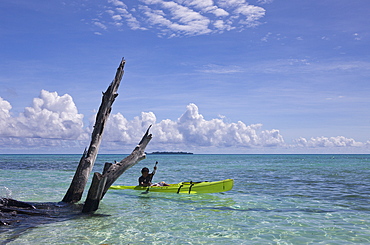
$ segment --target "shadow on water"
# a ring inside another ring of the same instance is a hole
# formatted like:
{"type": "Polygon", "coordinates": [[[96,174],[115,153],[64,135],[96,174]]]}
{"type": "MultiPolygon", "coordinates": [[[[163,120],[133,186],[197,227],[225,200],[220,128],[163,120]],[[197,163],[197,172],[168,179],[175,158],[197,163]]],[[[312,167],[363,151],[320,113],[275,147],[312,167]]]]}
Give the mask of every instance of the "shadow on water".
{"type": "Polygon", "coordinates": [[[98,216],[102,216],[102,214],[85,214],[81,212],[83,205],[81,204],[70,204],[61,202],[55,203],[50,202],[44,203],[20,202],[12,199],[0,198],[0,234],[3,233],[2,236],[3,241],[0,240],[0,245],[4,245],[15,240],[28,231],[41,225],[42,225],[74,219],[98,216]]]}
{"type": "Polygon", "coordinates": [[[162,201],[174,203],[191,204],[201,205],[213,203],[214,204],[227,202],[230,206],[236,203],[230,198],[225,198],[220,196],[225,193],[218,193],[220,195],[209,194],[187,194],[167,193],[163,193],[153,192],[145,193],[134,191],[128,191],[124,193],[119,191],[113,192],[112,190],[111,195],[115,195],[128,198],[134,199],[138,199],[152,201],[162,201]]]}

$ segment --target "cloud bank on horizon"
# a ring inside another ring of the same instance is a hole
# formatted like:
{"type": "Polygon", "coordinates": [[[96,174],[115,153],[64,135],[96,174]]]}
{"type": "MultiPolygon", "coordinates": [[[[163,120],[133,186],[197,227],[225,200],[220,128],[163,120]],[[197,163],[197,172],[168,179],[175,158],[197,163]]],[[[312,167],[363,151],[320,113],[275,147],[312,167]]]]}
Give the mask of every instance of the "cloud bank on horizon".
{"type": "MultiPolygon", "coordinates": [[[[194,36],[212,33],[221,33],[232,30],[241,30],[259,25],[259,21],[265,14],[265,10],[261,7],[252,5],[243,0],[175,0],[171,1],[159,0],[142,0],[132,3],[132,1],[108,0],[109,6],[106,6],[107,10],[98,17],[93,20],[93,24],[102,30],[106,30],[111,26],[122,28],[127,25],[131,30],[154,30],[159,31],[158,36],[174,37],[179,36],[194,36]]],[[[259,0],[259,4],[264,4],[271,3],[271,0],[259,0]]],[[[102,34],[99,31],[95,34],[102,34]]]]}
{"type": "MultiPolygon", "coordinates": [[[[157,150],[195,150],[202,154],[201,149],[211,148],[226,151],[235,148],[241,153],[246,149],[265,149],[275,148],[279,149],[298,148],[302,149],[315,148],[370,148],[370,140],[366,142],[357,142],[353,139],[342,136],[326,137],[322,136],[308,139],[300,137],[291,144],[287,144],[278,129],[262,130],[263,124],[247,125],[240,121],[235,123],[225,122],[223,117],[207,120],[199,113],[199,108],[195,104],[190,103],[183,114],[176,120],[167,119],[157,122],[154,112],[143,112],[132,120],[126,119],[121,113],[111,114],[104,134],[102,148],[109,151],[120,150],[124,147],[133,148],[140,140],[149,125],[153,125],[151,132],[154,136],[151,145],[157,150]]],[[[94,121],[94,116],[91,117],[90,126],[85,126],[83,122],[84,115],[79,114],[76,106],[71,96],[67,94],[61,96],[54,92],[42,90],[38,98],[34,98],[32,105],[17,116],[11,114],[12,105],[0,97],[0,145],[4,153],[17,149],[55,150],[66,151],[76,148],[79,150],[88,145],[90,138],[94,121]]]]}

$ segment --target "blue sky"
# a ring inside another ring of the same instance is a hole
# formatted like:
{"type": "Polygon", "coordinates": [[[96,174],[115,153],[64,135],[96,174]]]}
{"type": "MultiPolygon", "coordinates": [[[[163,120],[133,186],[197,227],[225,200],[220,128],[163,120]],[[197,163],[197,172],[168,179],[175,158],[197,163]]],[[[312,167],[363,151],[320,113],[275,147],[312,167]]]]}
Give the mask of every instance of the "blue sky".
{"type": "Polygon", "coordinates": [[[152,124],[153,139],[146,150],[187,151],[198,153],[368,153],[370,149],[370,62],[369,57],[370,1],[315,0],[308,1],[286,0],[151,0],[129,1],[124,0],[78,1],[3,0],[0,4],[0,153],[81,153],[88,144],[95,113],[100,105],[101,95],[112,80],[122,57],[126,60],[125,72],[101,148],[101,153],[129,153],[140,140],[148,125],[152,124]]]}

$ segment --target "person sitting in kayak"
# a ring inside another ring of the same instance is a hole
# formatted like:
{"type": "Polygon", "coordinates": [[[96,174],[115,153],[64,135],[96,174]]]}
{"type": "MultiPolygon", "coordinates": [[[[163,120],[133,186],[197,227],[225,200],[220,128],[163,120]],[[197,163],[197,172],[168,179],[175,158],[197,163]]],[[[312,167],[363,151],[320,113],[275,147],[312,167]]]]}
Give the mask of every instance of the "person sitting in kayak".
{"type": "Polygon", "coordinates": [[[146,167],[145,167],[141,170],[142,176],[139,177],[138,182],[139,180],[139,185],[144,187],[153,186],[168,186],[170,185],[164,182],[157,183],[153,184],[151,182],[154,175],[156,171],[157,167],[155,165],[153,172],[151,173],[149,173],[149,169],[146,167]]]}

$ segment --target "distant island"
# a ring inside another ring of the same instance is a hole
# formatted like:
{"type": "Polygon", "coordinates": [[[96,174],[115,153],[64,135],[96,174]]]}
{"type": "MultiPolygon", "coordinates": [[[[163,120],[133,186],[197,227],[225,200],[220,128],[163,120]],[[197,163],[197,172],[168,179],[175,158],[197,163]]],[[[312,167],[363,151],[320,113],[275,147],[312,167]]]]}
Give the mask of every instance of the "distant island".
{"type": "Polygon", "coordinates": [[[164,151],[162,152],[158,151],[156,152],[152,152],[147,154],[192,154],[194,153],[188,152],[170,152],[164,151]]]}

